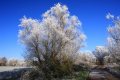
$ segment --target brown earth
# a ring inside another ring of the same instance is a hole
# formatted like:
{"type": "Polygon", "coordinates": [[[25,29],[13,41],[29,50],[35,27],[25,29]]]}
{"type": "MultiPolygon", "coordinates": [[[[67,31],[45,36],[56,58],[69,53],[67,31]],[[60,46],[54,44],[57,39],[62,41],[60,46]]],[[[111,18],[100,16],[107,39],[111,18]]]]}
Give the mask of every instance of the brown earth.
{"type": "Polygon", "coordinates": [[[120,80],[120,79],[116,78],[115,76],[104,70],[98,69],[100,70],[95,69],[93,71],[92,69],[89,75],[89,80],[120,80]]]}

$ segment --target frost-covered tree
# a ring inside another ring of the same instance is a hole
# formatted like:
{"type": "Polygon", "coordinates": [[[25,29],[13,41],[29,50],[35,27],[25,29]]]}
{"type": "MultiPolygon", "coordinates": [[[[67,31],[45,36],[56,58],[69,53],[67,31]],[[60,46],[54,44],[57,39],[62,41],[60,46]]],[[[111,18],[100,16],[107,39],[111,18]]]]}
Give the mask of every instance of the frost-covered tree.
{"type": "Polygon", "coordinates": [[[108,40],[108,46],[109,52],[111,56],[111,57],[114,61],[115,62],[120,64],[120,18],[118,17],[114,17],[114,15],[111,15],[110,13],[105,17],[108,19],[112,20],[112,24],[108,27],[108,31],[109,35],[108,40]]]}
{"type": "MultiPolygon", "coordinates": [[[[56,71],[56,69],[60,67],[64,67],[64,68],[63,72],[66,71],[67,70],[68,74],[71,70],[70,66],[72,65],[76,58],[75,56],[76,56],[81,47],[83,47],[83,41],[84,41],[86,37],[81,30],[81,23],[77,17],[75,16],[71,16],[69,11],[68,10],[67,6],[63,5],[62,5],[58,3],[58,4],[51,8],[42,15],[42,20],[40,20],[29,18],[23,17],[19,26],[21,26],[21,28],[19,32],[19,38],[22,44],[24,44],[26,48],[26,60],[33,63],[33,65],[38,67],[43,70],[44,73],[47,72],[45,75],[52,74],[56,71]],[[60,65],[58,66],[54,68],[55,65],[60,65]],[[51,70],[50,72],[48,71],[51,70]]],[[[65,73],[61,73],[63,74],[65,73]]]]}
{"type": "Polygon", "coordinates": [[[80,64],[81,63],[85,64],[89,64],[89,65],[95,61],[96,59],[94,55],[93,55],[91,51],[83,51],[85,52],[80,52],[77,58],[76,64],[80,64]]]}
{"type": "Polygon", "coordinates": [[[95,56],[99,65],[103,65],[104,63],[104,59],[106,55],[107,57],[108,53],[108,49],[104,46],[96,46],[95,52],[94,50],[93,53],[95,56]]]}
{"type": "Polygon", "coordinates": [[[0,57],[0,66],[6,66],[7,62],[7,58],[6,57],[2,57],[1,59],[0,57]]]}
{"type": "Polygon", "coordinates": [[[10,59],[12,60],[9,60],[8,65],[11,66],[18,66],[19,63],[18,60],[14,59],[10,59]]]}

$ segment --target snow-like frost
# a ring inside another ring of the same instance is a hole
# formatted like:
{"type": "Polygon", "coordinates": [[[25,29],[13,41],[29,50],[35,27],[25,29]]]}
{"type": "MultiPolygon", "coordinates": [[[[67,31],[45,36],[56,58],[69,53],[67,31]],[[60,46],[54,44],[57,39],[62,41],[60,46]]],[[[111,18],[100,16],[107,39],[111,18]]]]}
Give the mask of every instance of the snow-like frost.
{"type": "MultiPolygon", "coordinates": [[[[19,26],[21,26],[21,29],[19,31],[19,38],[22,43],[30,50],[33,50],[36,43],[37,44],[38,44],[41,51],[41,53],[46,52],[45,49],[45,47],[43,45],[47,44],[43,42],[47,41],[48,47],[50,48],[52,43],[55,42],[56,49],[58,52],[59,46],[61,43],[59,42],[62,42],[62,45],[66,44],[64,48],[61,51],[61,53],[72,54],[77,52],[83,45],[83,41],[85,41],[86,37],[84,33],[80,30],[81,23],[77,16],[71,16],[69,11],[68,10],[67,6],[63,5],[62,5],[58,3],[54,6],[49,9],[51,10],[47,10],[42,16],[42,20],[40,20],[29,18],[23,17],[19,26]]],[[[32,51],[29,53],[32,54],[32,51]]]]}
{"type": "Polygon", "coordinates": [[[115,16],[109,13],[106,15],[106,19],[113,19],[114,17],[115,16]]]}

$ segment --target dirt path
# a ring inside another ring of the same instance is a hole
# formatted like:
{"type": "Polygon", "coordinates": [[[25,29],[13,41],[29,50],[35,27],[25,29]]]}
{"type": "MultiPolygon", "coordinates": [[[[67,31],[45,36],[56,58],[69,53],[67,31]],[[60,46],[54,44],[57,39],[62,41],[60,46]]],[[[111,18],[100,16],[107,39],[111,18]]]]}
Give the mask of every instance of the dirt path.
{"type": "Polygon", "coordinates": [[[117,78],[111,74],[106,71],[102,70],[92,70],[89,75],[89,80],[120,80],[120,79],[117,78]]]}

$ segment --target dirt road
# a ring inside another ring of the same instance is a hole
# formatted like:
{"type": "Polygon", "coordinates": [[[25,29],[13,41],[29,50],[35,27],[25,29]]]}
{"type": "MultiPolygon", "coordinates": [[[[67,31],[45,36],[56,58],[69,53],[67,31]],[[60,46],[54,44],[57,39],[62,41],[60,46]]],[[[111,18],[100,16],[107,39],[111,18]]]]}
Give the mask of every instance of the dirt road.
{"type": "Polygon", "coordinates": [[[96,70],[91,70],[90,74],[89,75],[89,80],[120,80],[120,79],[117,78],[108,72],[104,70],[99,70],[101,69],[98,70],[94,69],[96,70]]]}

